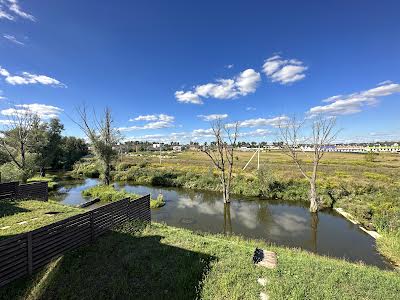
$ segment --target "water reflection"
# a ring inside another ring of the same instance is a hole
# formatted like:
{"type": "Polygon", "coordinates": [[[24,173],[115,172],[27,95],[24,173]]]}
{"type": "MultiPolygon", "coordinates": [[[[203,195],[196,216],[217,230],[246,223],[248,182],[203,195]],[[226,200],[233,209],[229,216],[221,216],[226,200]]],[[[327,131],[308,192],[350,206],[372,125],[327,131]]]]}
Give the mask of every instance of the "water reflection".
{"type": "Polygon", "coordinates": [[[317,242],[318,226],[319,220],[318,213],[310,213],[311,217],[311,247],[314,253],[317,253],[317,242]]]}
{"type": "MultiPolygon", "coordinates": [[[[164,223],[174,226],[215,233],[236,234],[251,238],[263,239],[269,242],[285,246],[302,248],[320,254],[344,258],[353,261],[360,261],[381,267],[388,267],[384,260],[375,249],[375,241],[357,227],[332,211],[324,211],[313,215],[304,204],[262,200],[252,198],[234,197],[230,204],[224,205],[220,194],[173,188],[163,188],[125,184],[119,184],[119,188],[124,188],[128,191],[138,194],[151,194],[154,199],[159,193],[163,194],[166,204],[163,208],[152,210],[152,220],[164,223]]],[[[76,204],[80,201],[85,201],[80,194],[84,188],[96,184],[96,180],[87,180],[80,184],[68,187],[62,199],[65,203],[76,204]]]]}
{"type": "Polygon", "coordinates": [[[231,215],[230,211],[231,211],[230,203],[225,203],[224,206],[224,234],[231,235],[233,231],[232,228],[231,215]]]}

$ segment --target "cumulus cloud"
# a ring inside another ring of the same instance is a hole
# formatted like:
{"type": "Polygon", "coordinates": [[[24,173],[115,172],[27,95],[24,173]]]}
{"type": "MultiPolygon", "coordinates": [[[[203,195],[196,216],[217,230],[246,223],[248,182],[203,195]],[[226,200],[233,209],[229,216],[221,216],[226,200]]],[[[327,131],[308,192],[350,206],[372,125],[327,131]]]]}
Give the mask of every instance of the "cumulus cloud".
{"type": "Polygon", "coordinates": [[[175,96],[178,102],[185,103],[199,104],[203,104],[203,102],[198,95],[193,92],[189,91],[176,91],[175,94],[175,96]]]}
{"type": "Polygon", "coordinates": [[[255,129],[257,130],[245,132],[239,133],[239,137],[265,137],[267,135],[271,134],[271,131],[267,129],[255,129]]]}
{"type": "Polygon", "coordinates": [[[198,115],[198,117],[202,119],[204,121],[211,121],[219,119],[224,119],[228,117],[228,114],[212,114],[208,115],[198,115]]]}
{"type": "MultiPolygon", "coordinates": [[[[288,117],[283,115],[284,116],[280,116],[271,118],[256,118],[239,121],[238,126],[241,128],[248,128],[261,127],[270,126],[277,127],[288,120],[288,117]]],[[[231,127],[235,126],[234,122],[229,124],[226,126],[231,127]]]]}
{"type": "Polygon", "coordinates": [[[40,118],[45,119],[57,118],[63,110],[63,109],[60,108],[55,106],[43,104],[34,103],[32,104],[19,104],[15,105],[15,108],[10,108],[1,110],[0,113],[5,116],[13,116],[18,114],[22,114],[27,111],[37,114],[40,118]]]}
{"type": "Polygon", "coordinates": [[[389,81],[385,81],[387,82],[380,83],[377,87],[367,90],[359,92],[346,95],[338,95],[322,100],[322,102],[330,104],[318,106],[311,108],[307,113],[312,116],[320,114],[337,115],[346,115],[361,112],[364,107],[374,105],[378,103],[380,97],[388,96],[396,93],[400,93],[400,84],[393,83],[389,81]]]}
{"type": "Polygon", "coordinates": [[[24,46],[25,44],[17,39],[16,37],[12,35],[4,34],[3,37],[9,41],[15,44],[19,45],[24,46]]]}
{"type": "Polygon", "coordinates": [[[196,86],[193,91],[176,91],[175,96],[178,102],[198,104],[202,104],[203,102],[202,98],[231,99],[241,96],[245,96],[256,91],[257,86],[261,79],[260,74],[252,69],[248,69],[231,79],[219,79],[215,82],[196,86]]]}
{"type": "Polygon", "coordinates": [[[263,66],[263,71],[272,82],[278,82],[281,84],[289,84],[301,80],[306,77],[305,72],[308,68],[302,61],[295,59],[282,59],[280,55],[276,55],[271,57],[266,60],[263,66]]]}
{"type": "Polygon", "coordinates": [[[18,0],[0,0],[0,19],[6,19],[11,21],[15,21],[18,17],[32,21],[36,20],[34,16],[22,10],[18,2],[18,0]]]}
{"type": "Polygon", "coordinates": [[[149,122],[145,124],[140,126],[136,126],[122,127],[118,129],[121,131],[126,132],[138,130],[144,130],[148,129],[150,130],[154,129],[158,129],[174,127],[174,124],[175,118],[176,117],[165,114],[154,114],[150,115],[141,115],[135,118],[128,120],[132,122],[135,121],[142,121],[149,122]]]}
{"type": "Polygon", "coordinates": [[[0,66],[0,75],[4,77],[6,82],[12,85],[19,85],[38,84],[56,86],[62,87],[66,87],[65,85],[56,79],[43,75],[31,74],[33,73],[26,72],[22,72],[21,75],[12,75],[9,71],[5,69],[0,66]]]}

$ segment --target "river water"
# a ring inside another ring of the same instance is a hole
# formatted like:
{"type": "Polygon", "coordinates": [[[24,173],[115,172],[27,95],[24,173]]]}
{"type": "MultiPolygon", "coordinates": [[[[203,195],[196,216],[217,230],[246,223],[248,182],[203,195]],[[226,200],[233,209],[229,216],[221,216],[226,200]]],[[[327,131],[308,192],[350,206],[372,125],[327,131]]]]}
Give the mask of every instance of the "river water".
{"type": "MultiPolygon", "coordinates": [[[[148,186],[128,184],[124,183],[117,186],[133,193],[144,195],[150,193],[153,199],[162,194],[167,204],[163,207],[152,210],[152,220],[173,226],[214,233],[238,234],[245,237],[261,239],[274,244],[305,249],[323,255],[346,259],[355,262],[361,261],[367,264],[390,269],[390,264],[377,252],[374,239],[337,213],[331,210],[326,210],[313,215],[308,211],[308,207],[301,203],[292,203],[234,196],[229,206],[225,206],[219,193],[189,190],[178,188],[163,188],[148,186]]],[[[76,205],[89,200],[81,196],[81,191],[98,183],[97,179],[86,179],[85,181],[65,182],[59,190],[58,198],[63,204],[76,205]]]]}

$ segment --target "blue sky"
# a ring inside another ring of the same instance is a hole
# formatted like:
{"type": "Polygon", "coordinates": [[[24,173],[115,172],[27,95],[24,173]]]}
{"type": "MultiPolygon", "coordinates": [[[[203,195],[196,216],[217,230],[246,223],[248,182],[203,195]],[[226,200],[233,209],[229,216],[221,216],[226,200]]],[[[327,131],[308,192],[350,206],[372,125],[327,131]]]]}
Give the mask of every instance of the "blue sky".
{"type": "Polygon", "coordinates": [[[158,140],[200,140],[207,138],[210,120],[215,114],[226,118],[227,122],[240,121],[243,139],[274,141],[274,128],[281,118],[294,115],[307,117],[320,113],[337,116],[342,141],[381,140],[400,140],[400,32],[400,1],[134,1],[56,1],[0,0],[0,91],[1,119],[7,119],[9,103],[36,111],[45,118],[59,115],[66,126],[66,134],[83,136],[68,116],[75,118],[74,108],[84,103],[100,111],[106,106],[111,106],[117,128],[121,128],[125,137],[158,140]]]}

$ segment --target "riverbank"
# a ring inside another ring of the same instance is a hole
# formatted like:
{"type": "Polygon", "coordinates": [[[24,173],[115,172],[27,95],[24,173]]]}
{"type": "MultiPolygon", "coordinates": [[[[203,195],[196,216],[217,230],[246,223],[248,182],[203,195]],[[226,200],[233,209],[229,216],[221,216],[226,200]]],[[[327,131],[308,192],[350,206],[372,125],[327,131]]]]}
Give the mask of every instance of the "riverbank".
{"type": "Polygon", "coordinates": [[[22,279],[5,287],[0,290],[0,299],[44,299],[64,298],[95,299],[108,298],[131,299],[193,299],[197,297],[201,299],[260,299],[260,293],[264,292],[272,299],[397,299],[400,287],[400,278],[396,272],[382,271],[374,267],[370,267],[315,255],[305,251],[271,246],[260,241],[248,240],[233,236],[225,236],[199,233],[155,223],[144,227],[133,223],[128,224],[100,238],[92,244],[68,253],[28,279],[22,279]],[[252,256],[256,246],[278,253],[278,267],[272,270],[254,266],[252,262],[252,256]],[[259,277],[265,279],[266,285],[262,286],[258,282],[259,277]]]}
{"type": "MultiPolygon", "coordinates": [[[[318,191],[322,201],[323,207],[340,207],[353,216],[361,225],[369,230],[375,230],[392,241],[384,245],[399,245],[400,219],[400,182],[398,176],[398,172],[400,165],[400,155],[382,155],[374,162],[365,161],[363,155],[350,154],[327,153],[320,167],[318,186],[318,191]]],[[[181,187],[194,190],[213,191],[220,191],[220,185],[218,175],[212,167],[204,154],[196,152],[185,152],[165,155],[160,166],[158,157],[150,153],[135,155],[127,155],[116,164],[112,173],[114,180],[167,187],[181,187]]],[[[246,163],[251,153],[238,153],[232,188],[232,193],[238,195],[298,202],[308,203],[308,184],[301,176],[295,166],[282,154],[276,152],[262,153],[261,159],[262,167],[257,171],[251,163],[245,172],[239,166],[246,163]]],[[[74,176],[94,177],[99,176],[93,161],[86,160],[75,165],[74,171],[70,173],[74,176]]],[[[381,252],[400,265],[400,260],[397,254],[393,252],[398,248],[385,246],[381,252]]]]}

